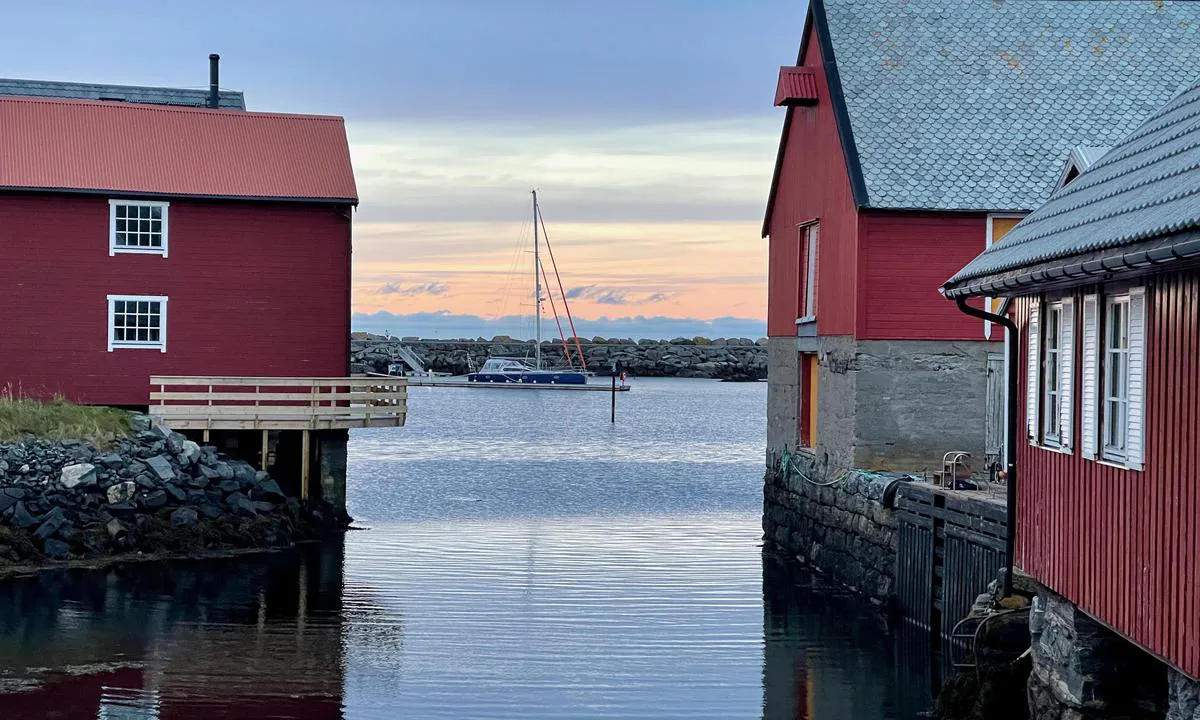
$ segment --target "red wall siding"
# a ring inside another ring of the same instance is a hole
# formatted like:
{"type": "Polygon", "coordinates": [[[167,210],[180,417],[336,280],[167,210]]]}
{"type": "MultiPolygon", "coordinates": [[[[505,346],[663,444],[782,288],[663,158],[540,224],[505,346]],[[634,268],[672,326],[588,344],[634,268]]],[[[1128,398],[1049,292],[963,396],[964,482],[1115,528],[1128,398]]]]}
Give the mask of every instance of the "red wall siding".
{"type": "MultiPolygon", "coordinates": [[[[1191,675],[1200,676],[1200,485],[1197,481],[1200,453],[1196,432],[1200,417],[1200,272],[1192,272],[1153,279],[1147,288],[1145,460],[1143,472],[1125,470],[1066,454],[1031,447],[1023,438],[1018,445],[1019,474],[1017,556],[1019,566],[1090,614],[1191,675]]],[[[1028,337],[1024,330],[1031,304],[1028,300],[1016,304],[1016,320],[1022,328],[1022,357],[1027,357],[1028,337]]],[[[1025,369],[1021,367],[1020,427],[1025,428],[1025,369]]],[[[1079,437],[1078,411],[1074,436],[1079,437]]],[[[1077,370],[1075,397],[1080,393],[1077,370]]]]}
{"type": "Polygon", "coordinates": [[[769,229],[768,332],[769,336],[795,336],[798,303],[803,291],[797,223],[817,218],[821,223],[818,253],[817,302],[817,330],[824,335],[850,335],[854,330],[856,239],[856,211],[816,36],[811,35],[801,65],[815,69],[819,92],[816,106],[796,107],[790,110],[792,117],[769,229]]]}
{"type": "MultiPolygon", "coordinates": [[[[861,257],[859,266],[861,295],[859,300],[856,333],[859,339],[881,339],[984,340],[983,322],[962,313],[938,292],[938,288],[949,278],[978,255],[986,245],[987,214],[927,213],[905,213],[863,210],[859,218],[859,238],[861,257]]],[[[1002,333],[993,333],[993,339],[1002,339],[1002,333]]]]}
{"type": "Polygon", "coordinates": [[[259,203],[172,201],[169,212],[169,257],[108,253],[108,198],[96,196],[0,194],[0,385],[35,397],[62,394],[78,402],[134,405],[148,403],[150,374],[305,376],[342,376],[348,372],[350,233],[345,208],[259,203]],[[107,350],[107,294],[168,295],[167,352],[139,349],[107,350]]]}

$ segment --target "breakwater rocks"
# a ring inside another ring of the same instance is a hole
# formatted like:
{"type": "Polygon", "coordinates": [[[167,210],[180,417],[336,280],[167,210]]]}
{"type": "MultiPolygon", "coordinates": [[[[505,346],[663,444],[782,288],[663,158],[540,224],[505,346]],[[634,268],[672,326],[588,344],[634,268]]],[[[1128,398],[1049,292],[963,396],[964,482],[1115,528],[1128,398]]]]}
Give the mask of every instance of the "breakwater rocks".
{"type": "Polygon", "coordinates": [[[94,558],[134,553],[178,555],[221,549],[278,547],[339,532],[348,520],[320,501],[303,504],[287,496],[274,479],[241,461],[228,459],[163,427],[152,427],[147,416],[135,416],[135,434],[102,449],[81,441],[28,441],[0,445],[0,567],[61,560],[94,558]]]}
{"type": "MultiPolygon", "coordinates": [[[[618,362],[630,375],[646,377],[684,377],[750,381],[765,379],[767,372],[766,340],[735,339],[679,338],[668,341],[594,338],[579,341],[589,369],[601,374],[608,374],[613,362],[618,362]]],[[[437,340],[389,337],[355,332],[351,339],[351,360],[357,367],[370,372],[386,372],[389,363],[399,362],[401,346],[413,352],[427,370],[461,375],[477,369],[491,356],[533,358],[534,342],[501,337],[490,339],[437,340]]],[[[542,353],[547,363],[565,363],[563,346],[558,340],[542,342],[542,353]]]]}

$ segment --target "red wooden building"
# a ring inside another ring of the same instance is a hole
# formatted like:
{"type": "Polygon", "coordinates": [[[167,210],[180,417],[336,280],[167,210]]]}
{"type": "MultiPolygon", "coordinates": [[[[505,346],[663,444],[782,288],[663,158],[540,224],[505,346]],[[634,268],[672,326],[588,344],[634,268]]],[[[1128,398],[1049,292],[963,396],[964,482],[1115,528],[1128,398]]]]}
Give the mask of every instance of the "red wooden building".
{"type": "Polygon", "coordinates": [[[17,394],[42,397],[60,395],[82,403],[148,406],[151,375],[340,377],[347,375],[350,304],[351,210],[358,200],[342,118],[26,97],[0,97],[0,306],[0,378],[17,394]]]}
{"type": "Polygon", "coordinates": [[[318,467],[328,500],[343,502],[346,432],[349,427],[403,424],[404,388],[375,395],[364,380],[349,379],[352,212],[358,201],[344,123],[339,117],[245,111],[241,93],[219,91],[214,54],[209,91],[0,80],[0,392],[21,397],[62,397],[81,403],[144,407],[180,431],[225,433],[225,448],[298,479],[304,496],[311,467],[318,467]],[[234,432],[255,431],[253,438],[238,438],[234,432]]]}
{"type": "Polygon", "coordinates": [[[1069,4],[1048,0],[996,3],[967,0],[811,0],[796,65],[781,68],[775,103],[787,108],[762,234],[769,239],[769,452],[808,447],[830,468],[859,467],[916,470],[936,468],[944,451],[970,450],[980,471],[984,453],[1000,454],[1001,427],[987,427],[986,377],[989,359],[1000,368],[1000,335],[983,322],[962,314],[938,295],[939,284],[1047,198],[1061,176],[1063,163],[1075,145],[1112,145],[1190,78],[1200,4],[1168,4],[1158,9],[1137,1],[1069,4]],[[1062,49],[1093,46],[1096,27],[1107,28],[1123,42],[1086,52],[1062,49]]]}
{"type": "Polygon", "coordinates": [[[1014,228],[1008,236],[957,273],[944,287],[951,300],[992,295],[1014,299],[1008,307],[1020,343],[1019,400],[1013,404],[1024,436],[1017,444],[1016,565],[1083,611],[1195,679],[1200,677],[1200,447],[1200,187],[1200,84],[1183,92],[1014,228]]]}

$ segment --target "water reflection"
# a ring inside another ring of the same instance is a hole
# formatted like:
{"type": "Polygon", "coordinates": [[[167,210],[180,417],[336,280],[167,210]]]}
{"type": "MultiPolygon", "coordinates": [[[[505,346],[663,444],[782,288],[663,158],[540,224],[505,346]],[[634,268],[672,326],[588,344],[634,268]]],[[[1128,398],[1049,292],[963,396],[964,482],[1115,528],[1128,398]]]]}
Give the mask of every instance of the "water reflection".
{"type": "Polygon", "coordinates": [[[341,595],[343,548],[337,544],[272,555],[205,561],[147,563],[102,571],[53,571],[0,584],[0,664],[4,689],[13,692],[0,696],[0,718],[161,718],[165,720],[276,717],[321,720],[342,717],[343,659],[341,595]]]}
{"type": "Polygon", "coordinates": [[[766,554],[763,559],[764,635],[763,720],[883,720],[916,718],[928,710],[932,702],[929,678],[928,637],[927,633],[889,632],[881,615],[874,608],[836,588],[831,587],[805,569],[766,554]]]}

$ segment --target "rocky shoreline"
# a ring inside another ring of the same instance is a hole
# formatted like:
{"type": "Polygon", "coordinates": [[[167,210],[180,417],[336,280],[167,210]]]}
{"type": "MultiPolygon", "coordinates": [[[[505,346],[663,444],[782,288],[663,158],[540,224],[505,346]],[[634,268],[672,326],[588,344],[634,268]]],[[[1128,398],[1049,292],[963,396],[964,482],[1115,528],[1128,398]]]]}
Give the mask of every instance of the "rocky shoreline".
{"type": "MultiPolygon", "coordinates": [[[[749,381],[765,379],[767,371],[767,351],[765,339],[755,340],[744,338],[677,338],[669,341],[596,338],[579,340],[589,369],[601,375],[609,374],[612,363],[616,362],[633,377],[678,377],[749,381]]],[[[435,340],[412,337],[399,338],[355,332],[351,338],[351,360],[354,371],[386,373],[389,363],[398,362],[398,348],[402,346],[415,353],[427,370],[462,375],[477,369],[491,356],[533,358],[535,342],[516,340],[503,336],[486,339],[435,340]]],[[[550,363],[565,362],[561,340],[542,342],[543,357],[550,363]]]]}
{"type": "Polygon", "coordinates": [[[120,556],[139,557],[187,556],[218,551],[278,548],[339,533],[348,525],[349,518],[320,501],[303,503],[285,493],[274,479],[244,462],[227,458],[166,428],[152,425],[147,416],[134,416],[134,433],[103,448],[78,440],[50,441],[33,439],[0,445],[0,576],[10,569],[67,561],[83,561],[120,556]]]}

